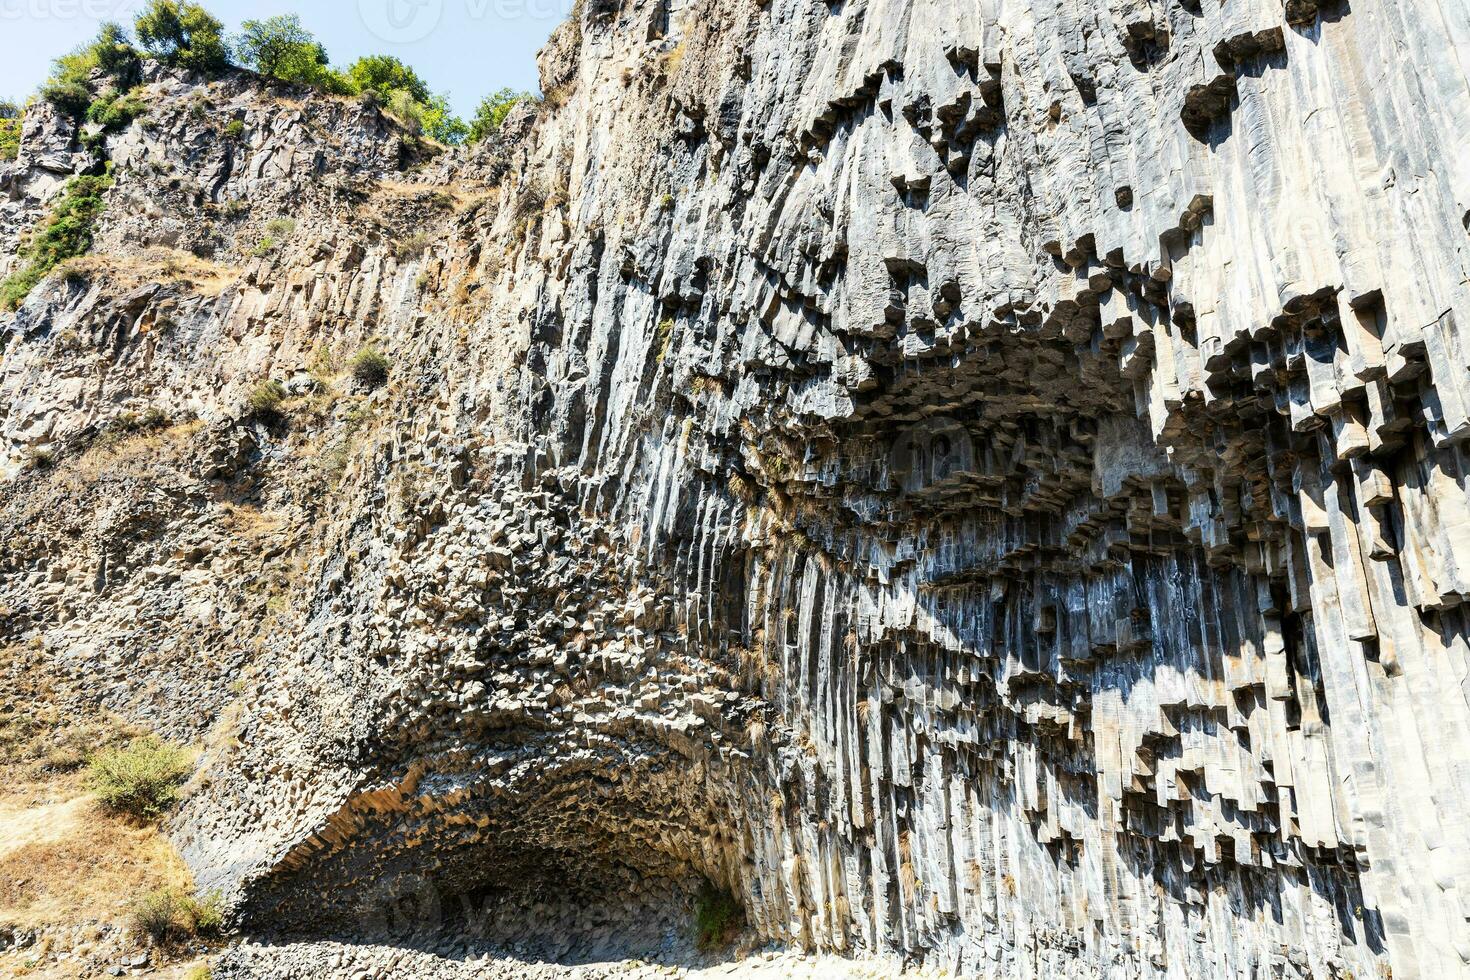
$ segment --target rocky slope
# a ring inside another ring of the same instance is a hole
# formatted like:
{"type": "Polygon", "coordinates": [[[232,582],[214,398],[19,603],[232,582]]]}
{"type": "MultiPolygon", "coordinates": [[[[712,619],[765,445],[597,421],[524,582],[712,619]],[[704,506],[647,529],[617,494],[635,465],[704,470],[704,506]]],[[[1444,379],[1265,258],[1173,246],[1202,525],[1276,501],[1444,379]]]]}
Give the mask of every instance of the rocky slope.
{"type": "MultiPolygon", "coordinates": [[[[709,0],[697,5],[592,0],[541,53],[544,105],[517,113],[494,145],[436,155],[371,107],[233,76],[209,84],[151,69],[148,116],[105,142],[115,178],[90,256],[47,280],[1,328],[0,428],[10,481],[0,500],[0,642],[41,649],[61,695],[209,744],[199,784],[172,829],[198,880],[223,890],[244,929],[306,938],[491,940],[574,963],[661,941],[705,878],[740,897],[752,935],[796,947],[911,958],[976,976],[1452,977],[1470,975],[1470,622],[1465,617],[1467,360],[1456,323],[1470,308],[1470,161],[1458,149],[1470,117],[1470,9],[1454,1],[1001,0],[997,2],[709,0]],[[349,359],[369,346],[389,357],[388,386],[353,381],[349,359]],[[270,379],[290,396],[265,412],[249,396],[270,379]]],[[[0,169],[0,240],[12,249],[68,174],[90,164],[64,119],[29,115],[20,159],[0,169]]]]}

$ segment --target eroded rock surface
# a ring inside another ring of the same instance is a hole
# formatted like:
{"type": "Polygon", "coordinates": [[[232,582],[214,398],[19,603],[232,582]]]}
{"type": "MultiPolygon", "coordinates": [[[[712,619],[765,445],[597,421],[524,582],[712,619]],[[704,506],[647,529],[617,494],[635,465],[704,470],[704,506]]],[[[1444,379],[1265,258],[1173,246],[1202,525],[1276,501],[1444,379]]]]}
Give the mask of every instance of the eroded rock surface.
{"type": "MultiPolygon", "coordinates": [[[[1454,977],[1470,974],[1470,624],[1465,617],[1467,375],[1457,320],[1470,314],[1468,8],[1457,0],[997,2],[714,0],[688,5],[586,3],[541,54],[545,105],[517,112],[494,145],[435,157],[370,108],[233,77],[209,85],[154,72],[149,117],[107,141],[118,179],[91,258],[45,283],[7,320],[0,402],[10,472],[0,528],[4,641],[43,650],[65,690],[179,731],[210,729],[207,773],[173,829],[200,881],[223,891],[247,928],[319,936],[484,929],[506,942],[555,920],[573,957],[589,928],[677,915],[702,877],[739,895],[754,935],[803,948],[902,956],[980,976],[1454,977]],[[369,343],[390,357],[388,387],[357,385],[342,368],[369,343]],[[124,415],[157,407],[163,431],[96,446],[124,415]],[[245,404],[266,378],[294,396],[267,418],[245,404]],[[292,233],[264,249],[269,220],[290,216],[292,233]]],[[[16,239],[77,158],[66,127],[41,119],[1,179],[0,234],[16,239]]]]}

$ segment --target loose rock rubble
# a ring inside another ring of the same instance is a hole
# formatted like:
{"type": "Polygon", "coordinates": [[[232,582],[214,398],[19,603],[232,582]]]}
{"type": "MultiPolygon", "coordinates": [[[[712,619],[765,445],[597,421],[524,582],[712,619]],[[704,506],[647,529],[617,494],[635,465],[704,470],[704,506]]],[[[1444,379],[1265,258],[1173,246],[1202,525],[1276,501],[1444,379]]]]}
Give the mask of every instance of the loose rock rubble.
{"type": "Polygon", "coordinates": [[[873,980],[896,977],[932,977],[940,975],[920,970],[900,971],[891,963],[767,952],[716,966],[687,968],[683,966],[634,960],[569,966],[522,960],[507,956],[473,952],[429,953],[392,946],[346,945],[319,942],[280,946],[247,944],[230,951],[214,965],[212,976],[224,980],[291,980],[336,975],[361,980],[385,977],[411,977],[429,980],[626,980],[668,978],[691,980],[873,980]]]}
{"type": "MultiPolygon", "coordinates": [[[[221,976],[455,974],[454,945],[482,925],[492,943],[543,943],[548,960],[575,960],[625,928],[676,929],[705,880],[739,897],[751,936],[809,950],[892,956],[981,977],[1449,977],[1470,975],[1470,693],[1465,612],[1467,363],[1457,325],[1470,311],[1470,164],[1459,149],[1470,87],[1453,39],[1470,36],[1470,9],[1434,0],[918,4],[915,0],[715,0],[699,5],[584,3],[540,55],[545,105],[521,108],[491,145],[436,156],[371,107],[231,77],[207,85],[152,69],[150,116],[107,144],[118,178],[91,257],[1,321],[0,426],[11,481],[0,504],[2,639],[44,657],[66,696],[127,711],[173,733],[209,733],[204,774],[172,831],[195,872],[264,942],[228,954],[221,976]],[[391,360],[386,389],[355,386],[342,365],[369,343],[391,360]],[[158,406],[165,433],[96,448],[121,417],[158,406]],[[247,140],[230,146],[189,108],[200,97],[246,123],[247,140]],[[275,419],[244,407],[265,378],[291,396],[275,419]],[[289,214],[294,234],[263,254],[260,229],[289,214]]],[[[21,159],[0,171],[0,233],[14,241],[77,161],[66,126],[42,112],[28,121],[21,159]]],[[[492,957],[480,975],[531,975],[492,957]]]]}

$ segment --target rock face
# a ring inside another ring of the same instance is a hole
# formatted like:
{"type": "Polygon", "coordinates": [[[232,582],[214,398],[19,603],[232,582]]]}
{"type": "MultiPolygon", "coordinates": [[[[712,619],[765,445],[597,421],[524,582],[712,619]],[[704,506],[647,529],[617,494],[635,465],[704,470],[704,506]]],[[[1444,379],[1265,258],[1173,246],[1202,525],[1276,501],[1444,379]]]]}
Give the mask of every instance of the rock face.
{"type": "MultiPolygon", "coordinates": [[[[1469,7],[1458,0],[1153,0],[647,2],[594,0],[542,52],[544,105],[513,115],[496,144],[434,158],[374,109],[235,76],[206,86],[153,70],[150,116],[106,144],[118,177],[90,259],[43,284],[9,320],[0,401],[10,471],[0,527],[1,640],[39,650],[70,692],[178,732],[211,729],[207,774],[173,829],[201,883],[222,889],[246,926],[318,936],[417,928],[539,938],[551,956],[583,955],[614,914],[654,921],[703,877],[736,893],[755,934],[796,946],[912,956],[981,977],[1450,977],[1470,975],[1470,574],[1469,379],[1457,320],[1470,315],[1469,7]],[[162,434],[84,448],[148,406],[171,420],[162,434]],[[342,370],[369,343],[390,357],[390,385],[374,391],[342,370]],[[280,411],[250,412],[244,396],[269,377],[295,395],[280,411]],[[266,224],[285,215],[296,225],[267,250],[266,224]],[[59,455],[51,470],[21,465],[39,446],[59,455]]],[[[21,159],[0,173],[0,232],[15,241],[76,157],[55,120],[29,124],[21,159]]]]}

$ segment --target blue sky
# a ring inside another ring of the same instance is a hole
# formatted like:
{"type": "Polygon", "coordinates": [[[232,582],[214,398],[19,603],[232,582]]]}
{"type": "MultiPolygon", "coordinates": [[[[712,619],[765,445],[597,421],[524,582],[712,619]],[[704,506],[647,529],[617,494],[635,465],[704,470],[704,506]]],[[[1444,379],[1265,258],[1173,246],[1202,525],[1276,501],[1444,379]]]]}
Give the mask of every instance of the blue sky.
{"type": "MultiPolygon", "coordinates": [[[[534,54],[570,10],[573,0],[332,0],[297,0],[293,3],[204,0],[204,5],[234,32],[242,20],[294,12],[325,46],[334,64],[345,65],[362,55],[380,53],[397,56],[415,68],[435,91],[448,93],[457,113],[469,116],[482,96],[502,87],[536,91],[538,87],[534,54]]],[[[92,38],[101,23],[112,19],[128,26],[147,0],[0,0],[0,98],[24,98],[46,78],[51,59],[92,38]]]]}

